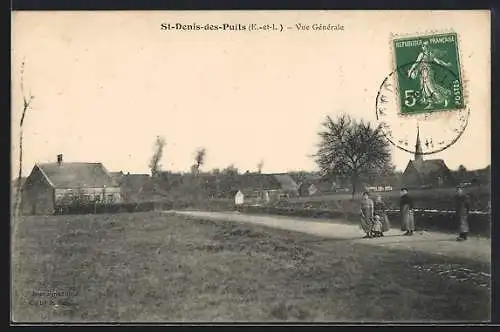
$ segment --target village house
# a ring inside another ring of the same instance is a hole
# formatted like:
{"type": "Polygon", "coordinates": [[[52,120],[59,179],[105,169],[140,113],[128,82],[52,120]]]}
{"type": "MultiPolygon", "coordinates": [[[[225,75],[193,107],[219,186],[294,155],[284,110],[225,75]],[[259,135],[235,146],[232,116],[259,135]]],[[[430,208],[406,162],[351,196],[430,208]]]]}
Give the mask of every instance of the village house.
{"type": "Polygon", "coordinates": [[[310,196],[318,194],[319,192],[317,185],[311,181],[305,181],[299,184],[299,196],[310,196]]]}
{"type": "Polygon", "coordinates": [[[291,176],[285,173],[270,174],[252,173],[245,174],[239,175],[234,179],[234,183],[232,184],[233,192],[236,204],[248,204],[267,203],[278,200],[284,197],[294,197],[298,196],[298,186],[291,176]]]}
{"type": "MultiPolygon", "coordinates": [[[[296,179],[296,180],[298,184],[298,188],[299,196],[311,196],[320,193],[320,192],[319,188],[322,187],[322,181],[323,183],[321,176],[317,175],[312,175],[308,174],[296,179]]],[[[331,189],[331,182],[329,185],[329,189],[331,189]]]]}
{"type": "Polygon", "coordinates": [[[346,190],[346,181],[340,179],[334,180],[323,177],[319,175],[307,175],[298,180],[298,191],[300,196],[309,196],[330,194],[336,192],[341,192],[346,190]]]}
{"type": "Polygon", "coordinates": [[[449,184],[452,181],[451,172],[445,163],[443,159],[434,159],[424,160],[422,150],[419,134],[419,130],[417,130],[417,135],[415,149],[414,160],[409,161],[402,177],[403,183],[405,186],[412,187],[437,187],[449,184]]]}
{"type": "Polygon", "coordinates": [[[53,163],[49,163],[35,164],[30,174],[23,185],[22,202],[23,213],[28,214],[52,214],[59,209],[72,204],[93,204],[98,203],[109,204],[120,203],[122,200],[121,190],[119,186],[106,169],[101,163],[71,162],[67,163],[63,161],[63,154],[57,155],[57,162],[53,163]]]}
{"type": "Polygon", "coordinates": [[[285,173],[282,173],[278,174],[271,174],[276,180],[279,184],[279,191],[283,194],[288,197],[294,197],[298,196],[298,191],[299,187],[298,185],[290,175],[285,173]]]}
{"type": "Polygon", "coordinates": [[[270,191],[246,190],[242,189],[237,191],[234,196],[235,204],[238,205],[248,204],[252,205],[257,204],[262,204],[269,203],[271,200],[270,191]]]}
{"type": "Polygon", "coordinates": [[[366,180],[363,184],[363,191],[374,192],[385,192],[390,191],[401,188],[402,184],[402,173],[395,172],[391,174],[377,174],[369,175],[366,180]]]}
{"type": "Polygon", "coordinates": [[[113,179],[119,184],[121,183],[125,175],[122,170],[117,172],[109,172],[113,179]]]}
{"type": "Polygon", "coordinates": [[[486,185],[490,184],[491,180],[491,174],[490,166],[480,169],[460,171],[460,170],[452,172],[453,176],[455,180],[456,184],[459,184],[463,186],[477,186],[486,185]]]}

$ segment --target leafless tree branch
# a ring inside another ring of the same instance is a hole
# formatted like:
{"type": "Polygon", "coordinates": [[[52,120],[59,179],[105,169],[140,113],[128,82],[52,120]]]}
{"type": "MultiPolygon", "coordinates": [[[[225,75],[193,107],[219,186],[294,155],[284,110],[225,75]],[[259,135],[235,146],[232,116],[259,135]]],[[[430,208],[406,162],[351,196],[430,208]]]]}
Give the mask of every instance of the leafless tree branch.
{"type": "Polygon", "coordinates": [[[199,173],[201,167],[204,165],[206,157],[206,149],[204,148],[200,148],[196,150],[195,157],[195,163],[192,165],[191,170],[192,173],[197,174],[199,173]]]}
{"type": "Polygon", "coordinates": [[[160,136],[157,136],[157,137],[154,144],[154,152],[149,164],[149,167],[151,171],[151,175],[154,176],[158,176],[162,166],[161,166],[160,162],[162,157],[163,157],[163,151],[166,144],[166,139],[160,136]]]}
{"type": "Polygon", "coordinates": [[[342,114],[336,119],[332,119],[329,115],[323,123],[323,128],[318,134],[320,138],[316,160],[322,174],[332,177],[339,177],[350,178],[354,196],[356,183],[361,176],[375,172],[382,172],[391,168],[391,157],[389,144],[381,132],[379,127],[373,128],[371,124],[362,120],[357,121],[347,114],[342,114]]]}
{"type": "Polygon", "coordinates": [[[25,95],[24,84],[24,78],[25,64],[24,60],[21,64],[20,76],[21,75],[20,81],[20,85],[23,102],[23,107],[20,120],[19,127],[19,167],[17,181],[15,201],[14,209],[15,217],[16,219],[19,215],[21,206],[22,184],[23,153],[23,138],[24,122],[26,115],[31,106],[33,99],[34,101],[34,97],[30,91],[29,95],[25,95]]]}

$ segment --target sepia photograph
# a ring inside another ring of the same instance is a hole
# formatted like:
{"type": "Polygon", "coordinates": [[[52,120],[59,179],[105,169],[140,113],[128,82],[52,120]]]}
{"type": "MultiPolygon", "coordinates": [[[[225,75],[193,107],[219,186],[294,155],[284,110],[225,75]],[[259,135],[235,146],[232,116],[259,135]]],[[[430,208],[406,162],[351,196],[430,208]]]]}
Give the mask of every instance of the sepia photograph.
{"type": "Polygon", "coordinates": [[[11,324],[58,323],[371,323],[485,323],[491,320],[491,19],[490,10],[350,11],[13,11],[11,51],[11,324]]]}

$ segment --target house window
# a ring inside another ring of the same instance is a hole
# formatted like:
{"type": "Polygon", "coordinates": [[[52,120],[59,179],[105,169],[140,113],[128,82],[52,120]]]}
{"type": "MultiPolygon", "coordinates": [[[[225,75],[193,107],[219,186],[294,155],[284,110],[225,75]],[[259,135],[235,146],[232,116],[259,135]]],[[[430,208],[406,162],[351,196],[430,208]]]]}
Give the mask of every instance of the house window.
{"type": "Polygon", "coordinates": [[[112,194],[108,194],[107,196],[107,200],[110,204],[111,203],[114,201],[114,195],[112,194]]]}

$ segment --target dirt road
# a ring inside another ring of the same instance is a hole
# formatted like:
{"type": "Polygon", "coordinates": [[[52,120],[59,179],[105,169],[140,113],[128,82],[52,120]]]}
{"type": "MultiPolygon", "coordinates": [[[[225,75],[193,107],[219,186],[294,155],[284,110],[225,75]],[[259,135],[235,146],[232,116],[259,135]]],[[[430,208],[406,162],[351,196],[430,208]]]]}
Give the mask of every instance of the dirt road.
{"type": "Polygon", "coordinates": [[[403,236],[399,229],[391,229],[383,238],[367,239],[362,239],[362,233],[358,226],[343,223],[339,220],[333,220],[329,222],[319,222],[313,219],[276,216],[249,215],[236,212],[215,212],[193,211],[165,211],[165,213],[171,213],[198,218],[256,224],[270,227],[302,232],[320,236],[341,239],[371,245],[388,247],[398,250],[404,250],[421,251],[443,256],[473,259],[487,263],[491,262],[491,248],[490,239],[485,238],[473,237],[464,242],[456,242],[456,235],[436,232],[417,232],[411,237],[403,236]]]}

